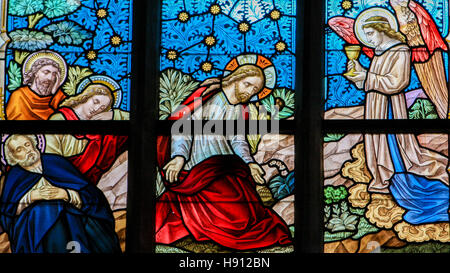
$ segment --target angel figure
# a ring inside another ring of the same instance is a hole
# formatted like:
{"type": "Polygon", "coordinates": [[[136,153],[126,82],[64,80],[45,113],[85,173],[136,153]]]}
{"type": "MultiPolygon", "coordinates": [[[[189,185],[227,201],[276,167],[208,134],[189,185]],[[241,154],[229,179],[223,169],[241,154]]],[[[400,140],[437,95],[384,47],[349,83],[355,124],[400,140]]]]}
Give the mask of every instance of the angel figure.
{"type": "MultiPolygon", "coordinates": [[[[421,224],[439,222],[448,222],[449,197],[449,176],[447,170],[448,158],[432,150],[420,146],[415,134],[364,134],[364,141],[366,164],[372,178],[368,186],[368,192],[386,194],[391,194],[396,201],[406,211],[402,218],[410,224],[421,224]]],[[[398,30],[398,23],[394,15],[386,9],[375,7],[362,11],[355,21],[355,33],[358,40],[367,47],[373,48],[375,53],[368,68],[364,68],[358,61],[349,60],[347,68],[356,71],[351,75],[344,76],[365,92],[366,96],[364,118],[368,120],[377,119],[407,119],[407,111],[404,90],[409,85],[411,68],[412,52],[411,48],[405,43],[406,39],[398,30]]]]}
{"type": "MultiPolygon", "coordinates": [[[[410,0],[390,0],[390,4],[395,12],[395,16],[399,25],[399,30],[406,38],[406,43],[411,49],[411,60],[424,91],[436,108],[438,115],[442,120],[448,118],[448,90],[445,72],[445,68],[442,51],[448,51],[448,45],[438,30],[436,25],[431,16],[421,5],[414,1],[410,0]]],[[[354,19],[346,17],[337,16],[332,18],[328,21],[328,25],[342,38],[349,44],[360,44],[354,32],[354,19]]],[[[374,55],[373,50],[367,47],[363,47],[362,50],[371,60],[374,55]]]]}

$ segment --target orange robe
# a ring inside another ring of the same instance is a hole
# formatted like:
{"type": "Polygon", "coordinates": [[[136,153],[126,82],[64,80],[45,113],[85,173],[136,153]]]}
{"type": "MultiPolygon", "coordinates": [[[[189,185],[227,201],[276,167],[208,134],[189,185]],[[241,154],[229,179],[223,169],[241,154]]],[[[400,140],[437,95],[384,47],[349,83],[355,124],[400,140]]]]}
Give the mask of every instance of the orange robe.
{"type": "Polygon", "coordinates": [[[28,86],[23,86],[12,93],[7,103],[6,110],[6,120],[46,120],[54,113],[58,106],[67,96],[60,90],[57,91],[55,95],[49,96],[40,96],[32,91],[28,86]]]}

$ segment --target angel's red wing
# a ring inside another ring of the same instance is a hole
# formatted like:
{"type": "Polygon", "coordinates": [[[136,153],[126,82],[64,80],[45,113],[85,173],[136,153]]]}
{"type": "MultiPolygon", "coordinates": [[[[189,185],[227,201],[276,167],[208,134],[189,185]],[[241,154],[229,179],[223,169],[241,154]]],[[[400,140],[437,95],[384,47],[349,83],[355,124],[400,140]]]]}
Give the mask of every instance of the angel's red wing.
{"type": "Polygon", "coordinates": [[[410,9],[414,12],[418,20],[418,22],[423,39],[430,54],[432,54],[437,49],[441,49],[447,52],[448,48],[447,45],[439,32],[435,23],[433,19],[429,13],[420,5],[413,1],[410,1],[409,5],[410,9]]]}
{"type": "MultiPolygon", "coordinates": [[[[328,20],[328,24],[332,30],[346,42],[346,43],[355,45],[359,45],[360,43],[356,37],[354,33],[354,19],[345,17],[337,16],[328,20]]],[[[367,47],[362,47],[362,49],[363,53],[367,55],[371,59],[374,55],[374,50],[367,47]]]]}

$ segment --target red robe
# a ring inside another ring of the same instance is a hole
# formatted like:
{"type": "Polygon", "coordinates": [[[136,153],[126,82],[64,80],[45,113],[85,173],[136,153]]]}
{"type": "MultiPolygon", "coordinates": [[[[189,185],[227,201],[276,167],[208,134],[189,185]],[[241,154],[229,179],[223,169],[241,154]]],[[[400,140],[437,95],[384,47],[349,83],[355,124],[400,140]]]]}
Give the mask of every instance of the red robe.
{"type": "MultiPolygon", "coordinates": [[[[89,181],[95,185],[98,183],[102,175],[111,168],[118,156],[126,150],[127,136],[103,135],[96,135],[89,134],[85,135],[75,135],[76,138],[81,139],[88,139],[89,141],[82,154],[70,157],[69,159],[86,178],[89,181]]],[[[58,111],[63,114],[66,120],[79,120],[79,118],[71,108],[65,107],[61,107],[58,111]]]]}
{"type": "MultiPolygon", "coordinates": [[[[222,155],[210,157],[188,171],[181,170],[178,183],[171,184],[164,179],[164,173],[161,174],[167,191],[162,194],[156,203],[156,234],[155,239],[157,243],[170,244],[186,236],[191,235],[198,241],[212,240],[219,244],[229,248],[243,250],[267,247],[276,244],[288,244],[292,243],[290,232],[285,222],[271,209],[264,207],[256,190],[256,185],[247,166],[242,159],[235,155],[222,155]]],[[[158,136],[157,140],[158,150],[157,157],[158,165],[160,169],[170,160],[170,136],[158,136]]],[[[190,97],[185,102],[182,108],[192,110],[194,100],[190,97]]],[[[171,120],[181,118],[183,114],[172,116],[171,120]]],[[[200,88],[195,94],[201,93],[206,88],[200,88]]]]}

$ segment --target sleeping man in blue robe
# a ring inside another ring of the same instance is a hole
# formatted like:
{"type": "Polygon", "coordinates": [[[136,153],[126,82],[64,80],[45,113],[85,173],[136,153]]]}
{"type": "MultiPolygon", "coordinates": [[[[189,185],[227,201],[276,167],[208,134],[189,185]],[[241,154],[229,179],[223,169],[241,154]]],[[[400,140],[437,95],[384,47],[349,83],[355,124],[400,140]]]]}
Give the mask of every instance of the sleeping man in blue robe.
{"type": "Polygon", "coordinates": [[[12,253],[69,253],[68,245],[78,245],[80,253],[115,253],[121,251],[118,238],[115,232],[113,215],[106,198],[98,188],[89,183],[71,163],[63,157],[57,155],[41,154],[37,147],[37,141],[34,135],[12,135],[5,142],[4,148],[6,159],[9,165],[14,166],[7,172],[0,200],[0,224],[9,237],[12,253]]]}

